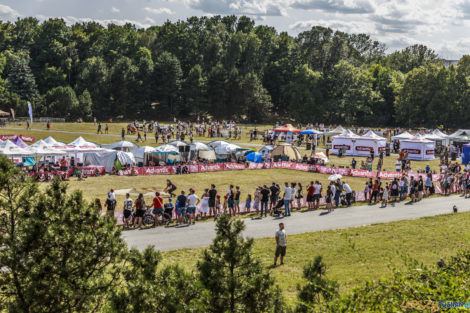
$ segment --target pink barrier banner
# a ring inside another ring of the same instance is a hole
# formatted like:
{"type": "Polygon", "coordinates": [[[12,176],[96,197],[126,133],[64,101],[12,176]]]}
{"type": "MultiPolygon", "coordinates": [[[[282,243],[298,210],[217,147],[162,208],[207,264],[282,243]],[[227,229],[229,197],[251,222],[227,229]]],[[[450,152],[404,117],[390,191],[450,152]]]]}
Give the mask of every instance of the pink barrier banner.
{"type": "Polygon", "coordinates": [[[199,170],[199,166],[197,165],[189,165],[187,166],[190,173],[196,173],[200,172],[199,170]]]}
{"type": "Polygon", "coordinates": [[[317,167],[318,173],[325,174],[331,174],[332,172],[332,168],[330,167],[323,166],[319,166],[317,167]]]}
{"type": "Polygon", "coordinates": [[[272,168],[272,163],[266,162],[262,163],[250,163],[248,167],[250,169],[268,169],[272,168]]]}
{"type": "Polygon", "coordinates": [[[231,163],[224,163],[224,169],[227,170],[241,170],[246,169],[246,168],[245,164],[231,163]]]}
{"type": "Polygon", "coordinates": [[[32,142],[36,139],[35,138],[30,136],[16,135],[0,135],[0,139],[3,140],[13,140],[17,138],[18,137],[22,140],[26,142],[32,142]]]}
{"type": "Polygon", "coordinates": [[[340,174],[344,176],[349,176],[351,171],[349,168],[335,168],[333,172],[336,174],[340,174]]]}
{"type": "Polygon", "coordinates": [[[350,171],[350,175],[354,177],[359,177],[372,178],[376,177],[376,173],[372,171],[373,172],[366,171],[368,170],[355,169],[351,169],[350,171]]]}
{"type": "Polygon", "coordinates": [[[290,163],[289,169],[303,171],[307,171],[307,172],[311,170],[312,166],[307,164],[301,163],[292,163],[294,162],[290,163]]]}

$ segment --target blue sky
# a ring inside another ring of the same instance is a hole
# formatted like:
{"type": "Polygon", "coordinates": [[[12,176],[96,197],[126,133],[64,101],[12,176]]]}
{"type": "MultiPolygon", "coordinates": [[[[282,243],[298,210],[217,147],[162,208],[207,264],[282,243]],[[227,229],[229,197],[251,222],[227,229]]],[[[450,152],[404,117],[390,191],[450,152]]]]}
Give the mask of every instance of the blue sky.
{"type": "Polygon", "coordinates": [[[93,0],[0,0],[0,19],[13,21],[19,17],[33,16],[41,20],[51,17],[62,17],[69,23],[80,21],[95,20],[103,24],[112,23],[121,24],[130,22],[142,27],[161,24],[167,20],[175,21],[194,16],[226,15],[230,14],[251,16],[259,24],[274,26],[279,31],[287,31],[293,36],[315,25],[322,25],[350,33],[366,33],[386,44],[389,50],[400,49],[415,43],[425,44],[436,51],[444,58],[457,59],[466,54],[470,54],[470,0],[257,0],[93,0]]]}

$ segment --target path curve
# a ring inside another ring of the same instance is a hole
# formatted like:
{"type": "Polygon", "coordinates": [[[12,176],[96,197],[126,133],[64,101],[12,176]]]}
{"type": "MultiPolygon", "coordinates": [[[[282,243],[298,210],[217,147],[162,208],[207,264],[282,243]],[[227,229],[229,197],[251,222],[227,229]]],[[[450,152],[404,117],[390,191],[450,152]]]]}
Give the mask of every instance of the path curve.
{"type": "MultiPolygon", "coordinates": [[[[367,205],[338,209],[327,215],[325,210],[301,213],[294,213],[291,217],[279,218],[268,217],[261,219],[243,219],[246,225],[245,236],[256,238],[272,237],[280,221],[284,222],[288,235],[308,232],[355,227],[403,220],[407,220],[436,215],[452,213],[453,204],[458,207],[459,212],[470,211],[470,199],[465,199],[460,196],[449,196],[422,200],[420,203],[408,204],[408,202],[402,202],[393,206],[389,204],[386,208],[382,208],[378,205],[371,206],[367,205]]],[[[191,226],[173,227],[162,227],[140,230],[127,230],[123,232],[123,237],[128,245],[142,250],[149,245],[153,245],[158,250],[172,250],[184,248],[195,248],[209,245],[215,236],[215,222],[202,222],[191,226]]]]}

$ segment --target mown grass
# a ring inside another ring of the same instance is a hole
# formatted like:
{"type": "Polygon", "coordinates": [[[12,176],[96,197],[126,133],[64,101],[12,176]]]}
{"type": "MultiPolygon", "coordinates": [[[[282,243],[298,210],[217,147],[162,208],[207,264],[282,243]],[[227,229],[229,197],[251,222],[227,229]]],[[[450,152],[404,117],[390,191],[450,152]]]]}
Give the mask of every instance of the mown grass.
{"type": "MultiPolygon", "coordinates": [[[[296,285],[302,283],[302,268],[317,255],[322,255],[328,267],[327,276],[340,284],[340,292],[345,293],[368,280],[376,280],[391,276],[390,266],[403,269],[403,256],[411,257],[427,265],[436,263],[439,259],[449,257],[460,251],[470,249],[470,230],[468,226],[470,219],[470,213],[461,213],[422,218],[418,219],[346,229],[306,233],[295,235],[288,235],[288,249],[285,265],[273,269],[269,267],[273,263],[274,243],[274,238],[256,239],[254,246],[254,256],[271,272],[277,283],[282,289],[287,300],[291,303],[296,299],[296,285]]],[[[163,264],[179,264],[189,271],[194,270],[204,248],[185,249],[163,252],[163,264]]]]}

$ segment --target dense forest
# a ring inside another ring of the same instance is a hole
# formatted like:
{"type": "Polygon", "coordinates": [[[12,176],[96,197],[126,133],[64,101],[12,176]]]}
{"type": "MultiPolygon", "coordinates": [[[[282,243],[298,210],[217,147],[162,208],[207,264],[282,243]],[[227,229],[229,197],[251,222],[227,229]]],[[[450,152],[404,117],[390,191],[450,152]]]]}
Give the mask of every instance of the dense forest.
{"type": "Polygon", "coordinates": [[[248,17],[216,16],[212,17],[192,17],[187,20],[141,29],[129,24],[121,26],[111,24],[106,27],[94,22],[68,25],[61,19],[50,19],[41,23],[35,18],[18,19],[15,23],[0,22],[0,110],[9,111],[12,107],[18,116],[26,116],[28,101],[32,103],[35,116],[64,117],[69,120],[99,118],[164,120],[175,116],[182,119],[191,119],[198,115],[221,119],[231,119],[247,122],[291,121],[380,126],[403,126],[408,127],[429,126],[464,127],[470,120],[470,56],[464,56],[456,67],[452,66],[446,68],[435,52],[420,44],[386,55],[385,46],[364,34],[349,34],[318,26],[292,37],[285,32],[279,33],[273,27],[257,25],[248,17]]]}

